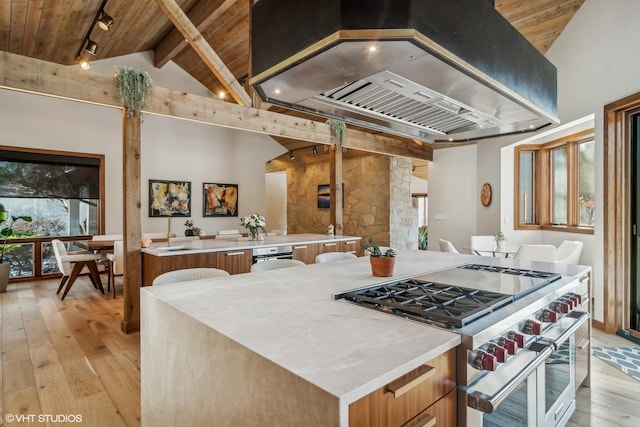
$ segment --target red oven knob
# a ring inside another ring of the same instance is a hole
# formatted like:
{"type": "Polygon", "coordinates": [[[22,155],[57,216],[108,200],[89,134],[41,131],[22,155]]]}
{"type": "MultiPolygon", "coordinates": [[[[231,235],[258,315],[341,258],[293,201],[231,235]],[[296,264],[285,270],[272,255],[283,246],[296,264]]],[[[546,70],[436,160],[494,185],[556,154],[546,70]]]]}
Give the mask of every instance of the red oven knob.
{"type": "Polygon", "coordinates": [[[568,296],[568,299],[573,303],[573,307],[577,307],[581,302],[581,298],[576,294],[572,294],[568,296]]]}
{"type": "Polygon", "coordinates": [[[531,335],[540,335],[542,331],[542,323],[536,320],[527,320],[523,328],[523,332],[526,334],[531,335]]]}
{"type": "Polygon", "coordinates": [[[519,348],[524,348],[526,344],[526,337],[523,335],[514,331],[510,331],[507,335],[508,338],[514,340],[519,348]]]}
{"type": "Polygon", "coordinates": [[[565,303],[566,302],[557,301],[555,304],[555,311],[557,311],[561,313],[568,313],[570,310],[569,304],[565,303]]]}
{"type": "Polygon", "coordinates": [[[558,313],[555,311],[547,309],[544,309],[542,313],[542,314],[541,318],[543,322],[552,323],[553,323],[557,322],[558,318],[558,313]]]}
{"type": "Polygon", "coordinates": [[[582,303],[582,295],[580,294],[576,294],[574,293],[570,295],[577,300],[577,305],[581,305],[582,303]]]}
{"type": "Polygon", "coordinates": [[[516,354],[517,350],[517,344],[514,340],[504,337],[500,337],[497,342],[499,346],[506,349],[508,354],[512,355],[516,354]]]}
{"type": "Polygon", "coordinates": [[[507,349],[498,345],[494,343],[490,343],[487,349],[487,353],[495,355],[497,361],[501,363],[505,363],[507,359],[507,349]]]}
{"type": "Polygon", "coordinates": [[[497,368],[497,360],[496,356],[492,355],[480,350],[478,350],[474,352],[473,351],[472,356],[471,365],[475,368],[479,370],[495,371],[497,368]]]}
{"type": "Polygon", "coordinates": [[[569,310],[573,310],[573,309],[575,306],[576,305],[574,300],[573,300],[568,297],[562,297],[560,300],[565,303],[569,305],[569,310]]]}

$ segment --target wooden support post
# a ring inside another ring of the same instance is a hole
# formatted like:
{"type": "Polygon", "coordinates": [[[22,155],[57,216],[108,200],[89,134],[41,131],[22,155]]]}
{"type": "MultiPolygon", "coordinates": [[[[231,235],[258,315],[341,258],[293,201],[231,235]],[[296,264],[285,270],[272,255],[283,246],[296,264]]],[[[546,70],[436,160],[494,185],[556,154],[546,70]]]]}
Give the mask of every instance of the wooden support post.
{"type": "Polygon", "coordinates": [[[342,157],[342,145],[338,142],[330,147],[330,223],[334,225],[335,235],[343,235],[343,220],[342,216],[343,202],[343,196],[342,157]]]}
{"type": "Polygon", "coordinates": [[[121,328],[124,333],[131,333],[140,331],[140,291],[142,280],[141,257],[141,161],[140,157],[141,149],[140,117],[127,117],[124,109],[123,111],[123,226],[124,250],[124,310],[121,328]]]}

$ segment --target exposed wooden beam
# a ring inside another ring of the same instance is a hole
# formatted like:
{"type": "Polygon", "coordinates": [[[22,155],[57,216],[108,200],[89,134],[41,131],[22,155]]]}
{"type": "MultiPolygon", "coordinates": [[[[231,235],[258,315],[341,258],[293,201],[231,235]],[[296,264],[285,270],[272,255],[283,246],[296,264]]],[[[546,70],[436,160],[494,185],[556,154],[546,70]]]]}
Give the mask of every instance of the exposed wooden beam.
{"type": "Polygon", "coordinates": [[[246,106],[251,106],[252,100],[244,88],[238,81],[195,26],[174,0],[156,0],[156,2],[173,23],[203,61],[225,88],[230,95],[238,104],[246,106]]]}
{"type": "MultiPolygon", "coordinates": [[[[188,13],[188,17],[198,30],[201,31],[213,24],[234,4],[236,0],[210,0],[208,1],[199,1],[188,13]]],[[[154,65],[159,69],[175,57],[186,47],[188,43],[178,29],[174,27],[154,48],[154,65]]]]}
{"type": "MultiPolygon", "coordinates": [[[[289,138],[319,144],[331,144],[329,123],[310,120],[278,113],[242,106],[212,98],[199,96],[154,86],[150,99],[142,111],[147,114],[165,116],[275,136],[289,138]]],[[[116,80],[114,76],[84,71],[76,66],[65,66],[5,52],[0,52],[0,88],[16,90],[101,105],[121,109],[116,80]]],[[[363,131],[348,129],[348,136],[345,146],[383,154],[432,160],[433,156],[431,145],[404,144],[396,139],[379,135],[373,135],[363,131]]]]}

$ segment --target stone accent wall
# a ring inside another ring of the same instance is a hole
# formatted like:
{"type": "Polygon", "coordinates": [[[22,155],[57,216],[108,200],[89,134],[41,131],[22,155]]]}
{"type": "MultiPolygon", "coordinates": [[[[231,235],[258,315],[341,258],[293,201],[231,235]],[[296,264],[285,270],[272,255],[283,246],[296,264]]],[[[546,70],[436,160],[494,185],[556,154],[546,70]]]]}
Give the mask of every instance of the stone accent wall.
{"type": "MultiPolygon", "coordinates": [[[[381,246],[390,246],[400,249],[417,249],[418,240],[417,213],[412,206],[411,187],[411,160],[367,153],[354,154],[350,153],[343,157],[344,202],[343,211],[343,229],[341,234],[364,237],[372,235],[381,246]]],[[[287,229],[289,234],[306,233],[326,233],[330,219],[330,210],[317,208],[317,185],[329,183],[329,162],[301,164],[287,166],[287,229]]]]}
{"type": "Polygon", "coordinates": [[[390,246],[399,249],[417,249],[418,245],[418,218],[416,210],[413,207],[411,193],[411,173],[412,163],[410,159],[396,157],[392,157],[390,161],[390,179],[389,183],[390,191],[390,246]]]}
{"type": "MultiPolygon", "coordinates": [[[[342,234],[358,236],[373,235],[380,245],[389,245],[390,157],[376,154],[344,155],[343,160],[344,201],[343,212],[343,227],[342,234]]],[[[315,163],[304,166],[287,168],[287,217],[288,233],[326,233],[330,218],[329,209],[318,209],[317,204],[317,185],[329,183],[329,163],[315,163]]]]}

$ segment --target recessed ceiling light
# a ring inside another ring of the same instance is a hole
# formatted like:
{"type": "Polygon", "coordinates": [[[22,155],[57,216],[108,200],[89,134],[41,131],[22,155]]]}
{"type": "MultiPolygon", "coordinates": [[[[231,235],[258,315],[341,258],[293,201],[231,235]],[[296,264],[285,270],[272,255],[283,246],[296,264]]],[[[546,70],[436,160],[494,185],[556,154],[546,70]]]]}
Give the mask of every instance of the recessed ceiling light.
{"type": "Polygon", "coordinates": [[[219,91],[218,94],[218,98],[221,99],[225,99],[226,95],[227,94],[223,91],[219,91]]]}
{"type": "Polygon", "coordinates": [[[278,88],[275,88],[274,91],[275,94],[280,94],[281,92],[282,91],[278,88]]]}
{"type": "Polygon", "coordinates": [[[369,52],[373,52],[377,51],[377,48],[374,44],[373,46],[371,46],[368,48],[369,52]]]}

